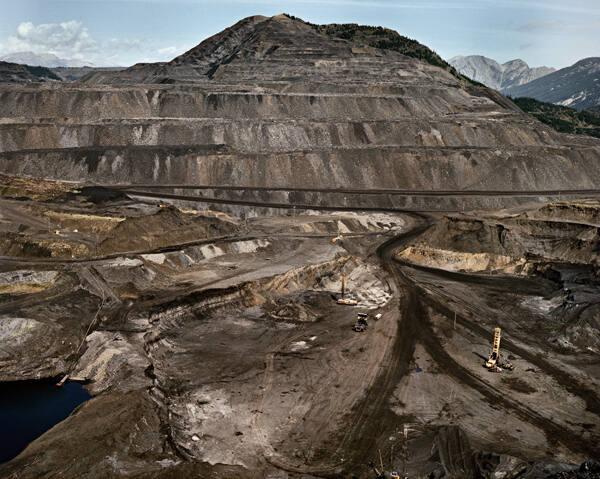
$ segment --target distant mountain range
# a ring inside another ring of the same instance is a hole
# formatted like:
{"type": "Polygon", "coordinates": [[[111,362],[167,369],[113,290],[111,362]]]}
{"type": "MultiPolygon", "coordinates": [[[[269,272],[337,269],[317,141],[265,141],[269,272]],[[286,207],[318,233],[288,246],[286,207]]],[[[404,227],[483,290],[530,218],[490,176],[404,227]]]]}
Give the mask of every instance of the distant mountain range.
{"type": "Polygon", "coordinates": [[[600,109],[600,57],[593,57],[584,59],[569,67],[557,70],[547,67],[530,68],[523,60],[515,60],[501,64],[492,59],[482,56],[457,56],[448,61],[459,73],[495,89],[512,98],[531,98],[544,102],[573,108],[577,110],[582,110],[596,107],[600,109]]]}
{"type": "Polygon", "coordinates": [[[18,52],[2,56],[0,60],[11,63],[23,64],[33,66],[39,66],[48,68],[69,67],[89,67],[93,66],[91,63],[73,59],[64,59],[50,53],[37,54],[29,51],[25,52],[18,52]]]}
{"type": "Polygon", "coordinates": [[[494,60],[485,56],[474,55],[470,56],[459,56],[451,58],[449,62],[458,72],[474,80],[484,84],[499,91],[503,91],[509,88],[525,84],[554,72],[554,68],[544,66],[540,67],[530,68],[527,63],[520,59],[514,60],[501,64],[494,60]]]}
{"type": "Polygon", "coordinates": [[[503,93],[514,98],[519,97],[529,97],[545,102],[566,106],[580,110],[598,107],[600,103],[600,57],[585,58],[571,66],[547,75],[525,84],[505,89],[503,93]]]}

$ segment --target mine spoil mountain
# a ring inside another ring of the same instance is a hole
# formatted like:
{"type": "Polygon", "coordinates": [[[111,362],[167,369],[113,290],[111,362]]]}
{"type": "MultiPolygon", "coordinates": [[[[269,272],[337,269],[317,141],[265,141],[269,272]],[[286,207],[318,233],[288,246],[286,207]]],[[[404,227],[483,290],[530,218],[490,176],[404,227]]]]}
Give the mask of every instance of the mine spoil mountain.
{"type": "Polygon", "coordinates": [[[353,25],[313,25],[287,15],[248,17],[169,62],[137,65],[123,70],[76,70],[73,81],[38,81],[12,65],[0,88],[0,382],[66,377],[84,382],[92,397],[0,468],[0,478],[269,478],[274,479],[374,477],[373,467],[411,477],[508,479],[591,478],[598,472],[600,451],[598,356],[600,349],[600,201],[586,198],[600,193],[600,139],[559,133],[526,113],[498,92],[468,80],[425,46],[384,28],[353,25]],[[502,359],[514,362],[515,373],[484,369],[495,327],[502,327],[502,359]],[[367,331],[353,330],[358,312],[369,315],[367,331]]]}
{"type": "MultiPolygon", "coordinates": [[[[6,173],[102,183],[193,184],[248,187],[460,190],[548,190],[595,187],[600,179],[600,153],[598,142],[562,135],[532,119],[492,90],[471,85],[448,69],[400,53],[392,48],[383,49],[319,32],[313,25],[282,15],[268,18],[259,16],[246,18],[168,63],[136,65],[123,71],[90,73],[80,84],[0,85],[0,169],[6,173]]],[[[408,200],[396,197],[371,199],[349,196],[347,201],[406,206],[408,200]]],[[[434,200],[430,206],[443,208],[451,199],[434,200]]],[[[473,205],[483,201],[472,198],[473,205]]]]}

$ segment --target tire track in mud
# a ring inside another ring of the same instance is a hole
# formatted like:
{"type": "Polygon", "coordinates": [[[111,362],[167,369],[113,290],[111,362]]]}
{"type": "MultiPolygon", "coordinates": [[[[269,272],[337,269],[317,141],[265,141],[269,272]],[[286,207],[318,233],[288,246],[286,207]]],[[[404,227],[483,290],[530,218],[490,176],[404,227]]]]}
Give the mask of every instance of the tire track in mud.
{"type": "MultiPolygon", "coordinates": [[[[418,215],[424,222],[409,232],[384,243],[378,250],[378,254],[393,277],[399,290],[404,291],[402,312],[403,316],[394,351],[404,361],[397,365],[398,373],[392,382],[382,387],[380,404],[376,406],[384,417],[391,412],[386,404],[395,386],[407,372],[412,353],[407,357],[410,349],[418,342],[422,343],[426,350],[442,371],[468,387],[477,391],[492,405],[500,405],[504,408],[517,414],[520,418],[542,430],[549,439],[549,443],[558,442],[574,452],[584,453],[592,457],[600,457],[600,446],[591,444],[576,433],[559,425],[518,401],[507,397],[480,378],[457,363],[443,347],[435,335],[428,315],[424,307],[424,303],[449,318],[453,313],[450,309],[439,303],[402,271],[402,264],[393,260],[393,253],[407,241],[423,234],[432,224],[432,219],[423,215],[418,215]]],[[[506,348],[537,365],[542,370],[556,379],[563,387],[585,400],[589,410],[596,414],[600,407],[596,393],[584,387],[566,373],[536,356],[524,350],[510,341],[506,341],[506,348]]],[[[480,336],[487,337],[489,332],[483,327],[457,314],[457,321],[480,336]]],[[[356,446],[372,446],[374,442],[367,443],[367,438],[362,441],[357,441],[356,446]]],[[[481,282],[471,276],[466,282],[481,282]]],[[[505,279],[505,286],[510,287],[510,279],[505,279]]],[[[484,278],[482,282],[493,281],[489,278],[484,278]]],[[[381,428],[379,436],[385,431],[381,428]]]]}
{"type": "MultiPolygon", "coordinates": [[[[502,340],[503,348],[517,355],[533,364],[539,369],[556,380],[558,384],[565,388],[570,393],[582,399],[586,404],[587,410],[600,417],[600,396],[595,392],[563,370],[535,354],[516,344],[504,336],[502,340]]],[[[456,318],[457,323],[483,338],[489,337],[489,329],[473,321],[435,300],[430,293],[417,286],[421,292],[423,300],[430,306],[449,320],[456,318]]],[[[484,284],[495,280],[488,278],[481,278],[462,273],[455,275],[451,272],[443,271],[440,276],[461,282],[463,278],[469,276],[472,283],[479,284],[484,284]]],[[[512,290],[514,290],[515,283],[521,287],[527,281],[515,279],[512,290]]],[[[504,286],[510,288],[510,278],[504,278],[504,286]]],[[[429,273],[438,274],[437,270],[426,268],[429,273]]],[[[503,327],[504,331],[510,334],[510,328],[503,327]]],[[[423,269],[419,267],[414,269],[423,269]]]]}
{"type": "Polygon", "coordinates": [[[264,366],[261,397],[257,408],[253,415],[252,422],[253,426],[260,431],[260,435],[255,431],[256,436],[263,447],[271,449],[269,452],[273,453],[272,447],[267,441],[267,436],[261,423],[262,417],[265,411],[265,404],[267,396],[271,393],[273,382],[273,377],[275,369],[275,359],[283,350],[287,346],[291,343],[305,336],[306,336],[306,328],[302,324],[299,331],[292,335],[286,337],[281,341],[274,345],[272,349],[264,356],[264,366]]]}
{"type": "MultiPolygon", "coordinates": [[[[339,450],[345,450],[347,458],[345,468],[353,467],[358,468],[365,465],[373,456],[373,447],[381,437],[394,431],[398,416],[387,406],[396,387],[403,377],[408,374],[410,363],[414,355],[418,334],[418,323],[411,311],[413,306],[411,297],[403,294],[400,300],[400,319],[394,340],[390,351],[381,363],[380,372],[360,403],[352,411],[353,419],[351,428],[344,434],[339,450]]],[[[393,279],[396,286],[396,295],[404,291],[402,279],[398,270],[392,262],[393,252],[403,244],[420,235],[430,227],[432,223],[429,217],[413,212],[416,227],[385,242],[377,249],[377,253],[384,268],[393,279]]]]}
{"type": "MultiPolygon", "coordinates": [[[[342,421],[349,427],[343,434],[334,454],[344,456],[344,461],[334,465],[320,465],[300,467],[287,464],[272,457],[266,457],[267,462],[277,468],[291,472],[308,474],[325,478],[340,478],[340,469],[352,474],[361,469],[373,458],[374,447],[382,436],[393,432],[398,418],[388,405],[396,386],[408,372],[410,363],[414,355],[418,334],[418,323],[411,313],[412,305],[410,298],[401,297],[400,302],[400,320],[390,350],[380,364],[378,374],[360,401],[342,421]]],[[[405,213],[413,218],[415,225],[408,231],[388,240],[378,247],[377,254],[384,268],[393,279],[396,286],[396,295],[401,293],[403,284],[397,268],[392,261],[393,252],[404,243],[420,235],[432,225],[430,217],[417,213],[405,213]]]]}
{"type": "Polygon", "coordinates": [[[415,316],[419,317],[421,326],[419,339],[429,354],[443,372],[469,387],[479,392],[490,404],[495,406],[499,405],[513,412],[525,421],[537,427],[547,435],[549,444],[556,442],[561,443],[573,452],[585,453],[591,457],[600,457],[600,447],[592,445],[578,434],[563,427],[520,402],[504,395],[491,385],[467,369],[461,366],[444,348],[436,336],[420,296],[418,287],[412,287],[415,298],[415,316]]]}
{"type": "MultiPolygon", "coordinates": [[[[500,404],[505,408],[513,411],[526,421],[544,431],[550,441],[558,441],[574,452],[583,452],[591,457],[600,457],[600,446],[595,446],[584,440],[577,434],[559,425],[523,404],[505,396],[490,385],[457,363],[443,347],[436,337],[428,315],[424,309],[424,303],[451,320],[454,316],[454,311],[434,299],[431,294],[404,273],[401,268],[414,266],[393,259],[393,252],[408,239],[418,236],[425,232],[432,224],[430,219],[425,225],[417,228],[405,238],[399,237],[384,243],[385,255],[381,258],[392,264],[391,268],[396,270],[395,279],[399,280],[398,287],[403,287],[409,304],[413,306],[412,312],[413,320],[418,322],[415,340],[421,342],[437,365],[447,374],[480,393],[493,405],[500,404]]],[[[584,400],[588,410],[596,415],[600,415],[600,401],[597,394],[574,379],[569,374],[532,353],[505,339],[502,343],[506,349],[524,358],[552,377],[568,391],[584,400]]],[[[441,271],[425,267],[417,267],[431,273],[460,282],[487,284],[514,289],[515,282],[508,278],[481,278],[466,274],[441,271]]],[[[456,318],[461,325],[482,337],[489,337],[489,330],[457,313],[456,318]]],[[[529,284],[529,289],[536,289],[535,285],[529,284]]]]}
{"type": "Polygon", "coordinates": [[[337,462],[330,464],[298,466],[290,464],[280,458],[267,457],[267,462],[280,469],[290,472],[308,474],[322,478],[342,478],[341,472],[354,473],[364,467],[374,456],[374,447],[382,436],[394,431],[397,417],[388,406],[388,402],[401,378],[408,373],[409,365],[414,354],[417,324],[408,313],[411,305],[402,301],[400,306],[402,317],[394,338],[388,346],[390,350],[378,365],[379,372],[366,388],[364,397],[352,409],[347,417],[341,418],[347,427],[335,451],[330,452],[331,458],[337,462]]]}
{"type": "MultiPolygon", "coordinates": [[[[568,391],[584,400],[588,411],[600,417],[600,396],[564,371],[535,354],[519,346],[504,336],[503,341],[503,348],[525,359],[553,378],[568,391]]],[[[405,262],[392,259],[393,250],[388,247],[388,254],[387,261],[395,261],[400,268],[406,267],[427,272],[446,279],[461,283],[470,283],[513,291],[517,285],[519,290],[531,294],[539,294],[544,292],[544,287],[526,278],[498,277],[489,277],[464,273],[441,270],[425,266],[415,265],[405,262]]],[[[440,313],[452,320],[456,317],[457,322],[481,337],[485,338],[489,337],[489,331],[483,326],[469,319],[435,300],[430,293],[418,285],[418,282],[410,279],[403,273],[401,273],[405,279],[405,283],[411,284],[421,292],[421,296],[426,303],[440,313]]],[[[413,230],[415,234],[411,234],[410,239],[420,235],[433,223],[429,216],[422,215],[418,216],[428,220],[427,227],[413,230]]],[[[396,243],[397,237],[387,242],[394,245],[394,250],[401,246],[403,240],[396,243]]],[[[510,329],[504,328],[506,332],[510,333],[510,329]]]]}
{"type": "Polygon", "coordinates": [[[388,404],[397,385],[408,372],[410,363],[414,355],[418,334],[418,325],[411,313],[411,302],[403,295],[401,299],[400,311],[401,317],[396,333],[396,337],[387,356],[380,364],[381,371],[361,402],[353,411],[352,425],[346,434],[341,446],[348,458],[347,462],[349,466],[359,467],[365,464],[374,457],[374,447],[380,438],[393,432],[398,418],[394,412],[390,409],[388,404]]]}

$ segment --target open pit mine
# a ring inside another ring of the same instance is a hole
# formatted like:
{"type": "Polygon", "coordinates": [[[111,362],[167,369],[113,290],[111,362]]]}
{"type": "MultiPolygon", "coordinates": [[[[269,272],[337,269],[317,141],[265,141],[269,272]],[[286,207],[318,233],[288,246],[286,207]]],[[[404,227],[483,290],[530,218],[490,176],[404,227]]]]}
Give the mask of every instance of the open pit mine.
{"type": "Polygon", "coordinates": [[[401,47],[408,40],[389,30],[351,25],[313,25],[286,15],[246,18],[168,63],[136,65],[121,71],[96,71],[76,81],[7,82],[0,85],[0,388],[4,416],[20,418],[12,431],[3,425],[1,478],[291,478],[400,478],[579,479],[600,477],[600,436],[600,139],[560,134],[520,111],[510,100],[457,74],[423,45],[409,43],[421,56],[401,47]],[[31,419],[36,411],[56,412],[63,407],[50,424],[31,419]],[[33,421],[35,428],[26,438],[21,429],[33,421]]]}

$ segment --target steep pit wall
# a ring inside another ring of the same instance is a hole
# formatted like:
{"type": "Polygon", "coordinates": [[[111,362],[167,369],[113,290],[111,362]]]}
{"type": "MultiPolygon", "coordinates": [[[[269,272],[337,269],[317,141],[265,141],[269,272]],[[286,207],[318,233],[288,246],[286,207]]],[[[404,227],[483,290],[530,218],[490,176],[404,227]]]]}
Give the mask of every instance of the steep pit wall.
{"type": "MultiPolygon", "coordinates": [[[[517,216],[505,218],[453,216],[445,217],[428,231],[426,235],[414,245],[412,250],[405,250],[401,255],[406,260],[410,260],[411,251],[415,253],[415,260],[427,253],[429,257],[428,266],[436,266],[434,257],[443,262],[452,263],[451,256],[455,255],[468,265],[467,257],[473,258],[473,270],[484,271],[486,267],[481,267],[483,256],[477,261],[478,255],[483,255],[490,260],[490,264],[523,265],[527,263],[540,263],[553,262],[586,265],[599,263],[600,230],[597,226],[573,221],[547,220],[539,220],[527,218],[532,212],[517,216]]],[[[471,269],[465,265],[465,270],[471,269]]]]}
{"type": "Polygon", "coordinates": [[[263,152],[370,146],[390,146],[459,147],[463,146],[503,148],[507,143],[515,146],[560,145],[561,136],[517,117],[469,119],[460,124],[448,116],[434,119],[417,118],[390,120],[351,120],[335,119],[329,120],[282,119],[278,121],[271,119],[216,119],[193,118],[117,119],[83,122],[75,120],[30,123],[25,120],[0,123],[0,152],[38,149],[83,148],[100,147],[177,145],[181,146],[210,145],[228,145],[241,152],[263,152]]]}
{"type": "Polygon", "coordinates": [[[475,148],[351,148],[264,154],[246,154],[222,151],[215,147],[145,147],[48,150],[3,153],[0,157],[0,170],[13,175],[37,176],[42,172],[49,178],[110,184],[121,183],[189,184],[297,188],[325,188],[348,187],[368,189],[385,188],[449,190],[463,189],[504,190],[534,190],[575,188],[593,188],[600,184],[600,148],[573,149],[560,147],[487,149],[475,148]],[[544,155],[545,168],[539,168],[537,157],[544,155]]]}
{"type": "MultiPolygon", "coordinates": [[[[402,77],[397,86],[385,81],[364,82],[362,91],[355,82],[339,79],[301,82],[296,80],[226,83],[225,78],[196,85],[149,85],[111,86],[77,85],[30,87],[0,87],[0,171],[11,174],[108,184],[129,183],[223,185],[256,187],[448,190],[560,190],[594,188],[600,185],[600,142],[560,135],[525,115],[480,96],[470,94],[441,73],[438,79],[410,61],[413,70],[397,72],[402,77]]],[[[501,198],[457,200],[440,197],[423,200],[401,199],[403,205],[414,204],[423,209],[452,209],[512,206],[525,200],[501,198]]],[[[362,204],[382,207],[391,201],[383,194],[378,193],[362,204]]],[[[276,194],[261,193],[262,202],[274,202],[276,194]]]]}
{"type": "Polygon", "coordinates": [[[43,119],[53,118],[86,121],[96,121],[100,119],[181,118],[278,119],[301,118],[315,120],[353,117],[364,119],[400,119],[408,117],[431,117],[449,114],[465,113],[479,103],[460,89],[451,89],[432,86],[427,90],[407,91],[405,95],[369,94],[368,89],[360,94],[348,93],[274,93],[255,91],[221,91],[214,91],[212,84],[210,89],[178,87],[79,87],[68,86],[49,88],[0,87],[0,118],[43,119]]]}

